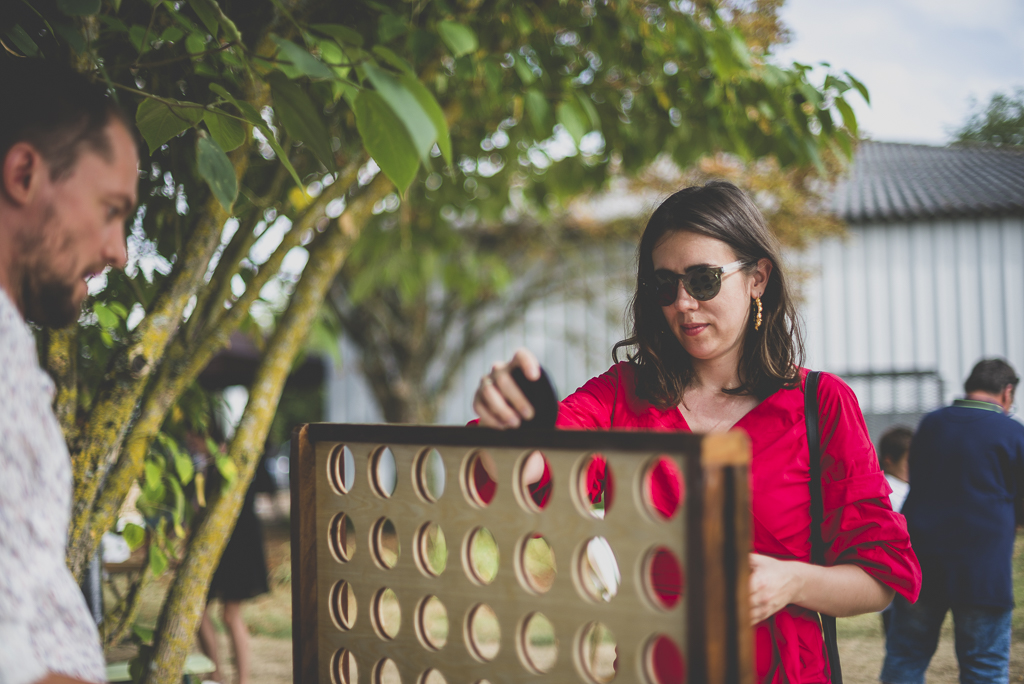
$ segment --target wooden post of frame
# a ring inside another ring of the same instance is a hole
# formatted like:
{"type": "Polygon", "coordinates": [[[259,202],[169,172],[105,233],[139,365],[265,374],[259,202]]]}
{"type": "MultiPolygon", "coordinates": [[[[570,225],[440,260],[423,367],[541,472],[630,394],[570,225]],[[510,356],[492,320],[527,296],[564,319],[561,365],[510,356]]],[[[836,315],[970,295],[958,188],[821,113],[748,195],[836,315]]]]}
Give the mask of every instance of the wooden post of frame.
{"type": "Polygon", "coordinates": [[[294,681],[329,684],[422,684],[541,681],[753,684],[753,649],[747,592],[750,539],[748,466],[749,442],[742,432],[711,436],[648,432],[496,431],[480,428],[313,424],[297,428],[292,441],[292,553],[294,681]]]}

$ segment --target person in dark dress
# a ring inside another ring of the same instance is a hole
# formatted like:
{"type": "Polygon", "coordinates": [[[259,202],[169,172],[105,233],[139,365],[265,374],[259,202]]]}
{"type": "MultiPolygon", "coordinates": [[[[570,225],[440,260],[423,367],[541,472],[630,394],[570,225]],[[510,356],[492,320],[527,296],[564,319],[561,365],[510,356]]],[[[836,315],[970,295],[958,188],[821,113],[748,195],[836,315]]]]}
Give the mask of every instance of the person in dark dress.
{"type": "MultiPolygon", "coordinates": [[[[249,633],[242,614],[242,603],[269,591],[262,525],[255,511],[255,495],[266,485],[258,474],[264,470],[261,463],[256,476],[248,489],[236,524],[211,581],[205,610],[199,632],[199,640],[202,651],[214,662],[215,670],[210,676],[211,681],[224,682],[224,672],[217,642],[216,632],[212,619],[212,602],[218,598],[223,604],[223,621],[227,629],[234,653],[238,684],[250,684],[249,633]]],[[[207,461],[205,491],[207,501],[217,495],[223,481],[204,444],[199,447],[195,444],[203,440],[190,440],[189,447],[195,457],[197,450],[206,454],[207,461]]]]}

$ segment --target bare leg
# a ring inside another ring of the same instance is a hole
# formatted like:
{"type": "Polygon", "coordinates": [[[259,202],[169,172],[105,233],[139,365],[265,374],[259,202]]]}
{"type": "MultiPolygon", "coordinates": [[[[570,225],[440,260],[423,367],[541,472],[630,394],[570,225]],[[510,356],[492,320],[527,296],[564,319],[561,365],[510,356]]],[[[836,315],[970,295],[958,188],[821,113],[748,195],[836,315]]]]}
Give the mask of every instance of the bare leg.
{"type": "Polygon", "coordinates": [[[241,609],[242,605],[240,601],[224,601],[224,620],[228,628],[234,651],[237,674],[237,684],[249,684],[249,636],[248,629],[244,622],[241,609]]]}
{"type": "Polygon", "coordinates": [[[222,682],[221,664],[219,659],[216,630],[210,615],[211,608],[208,602],[203,615],[199,631],[199,641],[202,651],[214,662],[215,671],[208,676],[212,681],[222,682]]]}

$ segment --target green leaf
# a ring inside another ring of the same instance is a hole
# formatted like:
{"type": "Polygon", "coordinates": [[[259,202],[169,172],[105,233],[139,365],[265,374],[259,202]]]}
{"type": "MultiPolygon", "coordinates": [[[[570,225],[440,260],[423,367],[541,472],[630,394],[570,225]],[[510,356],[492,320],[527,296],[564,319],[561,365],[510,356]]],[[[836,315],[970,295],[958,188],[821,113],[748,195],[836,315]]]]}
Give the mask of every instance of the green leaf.
{"type": "Polygon", "coordinates": [[[178,477],[182,484],[188,485],[193,479],[195,471],[194,465],[189,454],[179,453],[175,455],[175,466],[178,477]]]}
{"type": "Polygon", "coordinates": [[[238,191],[237,180],[234,168],[226,154],[212,138],[202,135],[198,137],[197,148],[197,165],[200,176],[207,182],[215,196],[226,211],[230,212],[238,191]]]}
{"type": "Polygon", "coordinates": [[[219,24],[217,14],[214,8],[206,0],[188,0],[189,4],[212,36],[216,38],[219,28],[219,24]]]}
{"type": "Polygon", "coordinates": [[[129,313],[127,307],[122,303],[117,301],[113,301],[108,304],[109,309],[122,319],[126,319],[129,313]]]}
{"type": "Polygon", "coordinates": [[[72,49],[77,53],[83,53],[86,48],[86,43],[84,38],[78,28],[72,25],[55,23],[53,26],[54,32],[65,40],[72,49]]]}
{"type": "Polygon", "coordinates": [[[866,103],[870,105],[870,95],[866,86],[848,72],[844,72],[846,76],[852,84],[859,92],[864,99],[866,103]]]}
{"type": "Polygon", "coordinates": [[[132,551],[140,547],[144,541],[145,537],[145,530],[140,526],[133,523],[128,523],[122,532],[122,536],[132,551]]]}
{"type": "Polygon", "coordinates": [[[309,27],[315,31],[333,38],[340,43],[358,46],[362,46],[364,41],[362,35],[357,31],[347,26],[339,24],[313,24],[309,27]]]}
{"type": "Polygon", "coordinates": [[[518,54],[514,54],[514,67],[522,82],[526,86],[528,86],[535,82],[537,77],[530,66],[522,56],[518,54]]]}
{"type": "MultiPolygon", "coordinates": [[[[147,97],[139,106],[136,115],[136,123],[149,148],[151,154],[167,141],[196,124],[202,119],[203,109],[194,107],[179,107],[147,97]]],[[[179,104],[193,104],[191,103],[175,103],[179,104]]]]}
{"type": "Polygon", "coordinates": [[[415,177],[419,165],[416,150],[401,121],[380,95],[373,91],[362,91],[356,99],[354,107],[358,129],[367,150],[388,178],[393,182],[400,193],[404,193],[415,177]]]}
{"type": "Polygon", "coordinates": [[[551,128],[550,123],[550,105],[547,100],[540,91],[535,88],[532,88],[527,91],[525,101],[525,107],[535,131],[536,135],[541,138],[546,138],[550,133],[551,128]]]}
{"type": "Polygon", "coordinates": [[[259,126],[265,125],[264,121],[254,107],[244,100],[238,100],[228,91],[224,87],[217,83],[211,83],[209,87],[211,91],[223,98],[232,104],[237,108],[244,118],[254,125],[259,126]]]}
{"type": "Polygon", "coordinates": [[[855,114],[849,104],[841,96],[834,99],[834,104],[840,112],[842,116],[844,125],[855,138],[858,134],[858,125],[855,114]]]}
{"type": "Polygon", "coordinates": [[[416,152],[425,163],[429,163],[429,152],[438,137],[434,122],[421,105],[418,97],[400,80],[390,73],[371,63],[366,63],[363,68],[368,78],[378,93],[402,122],[412,141],[416,152]]]}
{"type": "Polygon", "coordinates": [[[478,49],[478,40],[476,35],[468,26],[452,21],[440,21],[437,26],[438,32],[445,43],[456,58],[473,52],[478,49]]]}
{"type": "Polygon", "coordinates": [[[71,16],[90,16],[99,13],[101,6],[101,0],[57,0],[56,4],[58,9],[65,14],[71,16]]]}
{"type": "Polygon", "coordinates": [[[136,624],[131,628],[134,634],[145,643],[151,643],[154,638],[154,630],[146,628],[136,624]]]}
{"type": "Polygon", "coordinates": [[[234,118],[209,110],[203,114],[203,119],[212,137],[225,152],[233,150],[240,146],[246,140],[246,131],[241,122],[234,118]]]}
{"type": "Polygon", "coordinates": [[[183,490],[180,483],[174,479],[170,479],[169,482],[174,495],[174,499],[173,520],[176,526],[181,524],[184,520],[185,504],[186,502],[183,490]]]}
{"type": "Polygon", "coordinates": [[[145,486],[149,489],[154,489],[162,482],[162,471],[159,465],[152,461],[146,461],[144,467],[145,486]]]}
{"type": "Polygon", "coordinates": [[[415,72],[409,63],[390,49],[384,46],[378,45],[373,48],[372,52],[387,63],[401,71],[415,76],[415,72]]]}
{"type": "Polygon", "coordinates": [[[433,124],[436,135],[436,141],[444,159],[447,164],[452,164],[452,145],[448,125],[443,111],[434,97],[426,87],[412,74],[402,74],[399,78],[401,83],[416,99],[433,124]]]}
{"type": "Polygon", "coordinates": [[[160,36],[160,40],[165,42],[174,43],[181,39],[186,34],[178,27],[172,25],[165,29],[164,31],[160,36]]]}
{"type": "Polygon", "coordinates": [[[134,25],[129,30],[129,40],[140,56],[149,50],[150,46],[149,41],[153,40],[154,36],[148,34],[146,26],[134,25]]]}
{"type": "Polygon", "coordinates": [[[159,576],[168,568],[168,561],[166,556],[162,549],[155,545],[151,545],[149,551],[149,567],[154,576],[159,576]]]}
{"type": "Polygon", "coordinates": [[[325,79],[332,79],[336,77],[333,71],[326,65],[318,60],[306,50],[292,42],[279,36],[271,34],[271,39],[279,46],[279,56],[290,62],[295,69],[302,74],[312,78],[325,79]]]}
{"type": "Polygon", "coordinates": [[[336,167],[329,134],[320,109],[299,85],[280,72],[272,72],[267,79],[270,84],[275,112],[290,135],[304,143],[329,170],[334,171],[336,167]]]}
{"type": "Polygon", "coordinates": [[[93,306],[93,311],[102,327],[109,330],[116,329],[119,323],[119,318],[112,310],[102,303],[96,302],[93,306]]]}
{"type": "Polygon", "coordinates": [[[205,38],[195,33],[190,33],[186,39],[186,51],[191,55],[197,55],[203,53],[206,49],[206,42],[205,38]]]}
{"type": "Polygon", "coordinates": [[[578,102],[584,112],[585,112],[590,124],[590,130],[600,130],[601,126],[600,118],[596,108],[593,102],[588,95],[583,92],[577,92],[577,98],[578,102]]]}
{"type": "Polygon", "coordinates": [[[40,51],[37,44],[31,38],[20,25],[16,24],[6,32],[6,36],[11,40],[15,47],[27,56],[32,57],[39,55],[40,51]]]}
{"type": "Polygon", "coordinates": [[[389,13],[381,14],[378,24],[378,37],[382,43],[387,43],[408,31],[408,24],[403,18],[389,13]]]}
{"type": "Polygon", "coordinates": [[[587,133],[587,128],[585,115],[574,102],[561,102],[556,109],[556,119],[566,130],[572,137],[577,146],[579,146],[581,138],[587,133]]]}
{"type": "Polygon", "coordinates": [[[238,476],[238,472],[236,464],[227,456],[218,456],[215,460],[216,466],[224,481],[225,487],[231,484],[238,476]]]}

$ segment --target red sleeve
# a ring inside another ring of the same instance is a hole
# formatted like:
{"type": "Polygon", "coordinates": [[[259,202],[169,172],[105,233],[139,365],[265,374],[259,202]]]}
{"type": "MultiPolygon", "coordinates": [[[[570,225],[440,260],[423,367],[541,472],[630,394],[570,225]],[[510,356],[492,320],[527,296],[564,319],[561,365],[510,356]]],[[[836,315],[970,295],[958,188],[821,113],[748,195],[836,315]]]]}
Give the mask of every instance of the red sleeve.
{"type": "Polygon", "coordinates": [[[622,384],[620,364],[617,364],[604,373],[591,379],[560,403],[556,426],[563,428],[596,429],[610,429],[615,405],[621,401],[620,395],[622,384]]]}
{"type": "Polygon", "coordinates": [[[841,379],[822,372],[818,391],[822,450],[822,474],[824,515],[822,535],[829,548],[826,554],[826,564],[854,563],[876,579],[897,591],[912,602],[916,600],[921,587],[921,569],[911,545],[904,517],[892,511],[888,496],[889,488],[881,471],[855,394],[841,379]]]}

